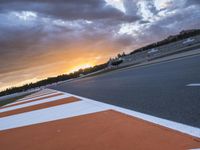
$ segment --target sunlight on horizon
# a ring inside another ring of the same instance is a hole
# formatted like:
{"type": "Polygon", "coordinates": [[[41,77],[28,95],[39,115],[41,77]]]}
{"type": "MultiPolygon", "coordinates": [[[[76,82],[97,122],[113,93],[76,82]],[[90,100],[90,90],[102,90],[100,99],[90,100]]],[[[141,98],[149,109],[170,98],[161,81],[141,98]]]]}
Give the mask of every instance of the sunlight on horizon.
{"type": "Polygon", "coordinates": [[[71,70],[66,73],[72,73],[77,71],[81,69],[84,69],[89,68],[94,66],[94,65],[88,63],[84,64],[78,65],[71,69],[69,69],[71,70]]]}

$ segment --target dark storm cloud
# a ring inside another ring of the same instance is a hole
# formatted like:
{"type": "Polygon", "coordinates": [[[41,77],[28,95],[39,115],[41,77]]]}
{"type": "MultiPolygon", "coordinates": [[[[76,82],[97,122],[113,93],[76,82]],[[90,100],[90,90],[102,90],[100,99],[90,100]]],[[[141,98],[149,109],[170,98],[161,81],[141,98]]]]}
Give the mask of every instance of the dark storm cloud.
{"type": "MultiPolygon", "coordinates": [[[[75,40],[81,42],[96,39],[98,43],[98,41],[103,38],[111,39],[113,33],[116,29],[118,24],[125,22],[131,22],[140,18],[135,14],[131,15],[127,15],[115,8],[108,5],[106,5],[105,1],[97,0],[66,0],[68,1],[60,0],[42,0],[44,1],[36,0],[8,0],[4,1],[4,0],[0,2],[0,8],[1,12],[5,15],[11,12],[31,11],[36,12],[39,18],[35,21],[32,21],[33,24],[20,24],[16,25],[20,18],[10,18],[15,20],[10,22],[12,25],[7,26],[7,25],[2,23],[6,21],[0,17],[1,22],[0,25],[0,35],[1,55],[2,59],[0,60],[2,65],[8,58],[14,59],[12,61],[0,66],[1,73],[4,72],[9,72],[9,70],[17,70],[28,66],[33,62],[26,62],[26,58],[28,57],[36,61],[37,55],[45,54],[50,47],[54,47],[63,43],[69,44],[75,40]],[[63,27],[59,25],[53,24],[53,21],[57,21],[57,19],[61,19],[64,21],[89,20],[97,22],[90,24],[82,23],[83,21],[78,22],[80,27],[76,27],[75,25],[69,26],[67,25],[63,27]],[[40,18],[45,18],[48,22],[43,22],[45,21],[40,18]]],[[[9,23],[10,20],[5,20],[9,23]]],[[[116,39],[119,43],[121,42],[117,39],[116,39]]],[[[113,39],[109,40],[113,42],[113,39]]]]}
{"type": "Polygon", "coordinates": [[[18,11],[23,10],[34,11],[50,17],[66,19],[68,20],[85,19],[89,20],[104,19],[109,18],[116,19],[120,20],[121,19],[124,21],[133,21],[139,19],[137,15],[135,13],[131,15],[126,15],[122,12],[113,7],[106,5],[106,2],[102,0],[66,0],[68,1],[60,0],[46,0],[42,1],[38,0],[18,0],[20,1],[13,0],[7,1],[1,1],[0,4],[2,3],[2,5],[0,8],[1,11],[8,11],[13,10],[18,11]]]}
{"type": "Polygon", "coordinates": [[[198,0],[187,0],[186,5],[186,6],[191,5],[200,5],[200,1],[198,0]]]}

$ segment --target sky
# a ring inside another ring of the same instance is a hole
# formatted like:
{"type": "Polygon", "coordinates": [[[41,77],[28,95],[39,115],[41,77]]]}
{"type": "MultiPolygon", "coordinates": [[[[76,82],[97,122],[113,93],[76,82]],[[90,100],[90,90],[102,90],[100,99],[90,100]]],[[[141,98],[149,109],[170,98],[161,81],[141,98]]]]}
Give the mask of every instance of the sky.
{"type": "Polygon", "coordinates": [[[135,49],[145,45],[162,39],[170,35],[176,34],[182,30],[191,29],[200,27],[200,0],[1,0],[0,3],[0,91],[9,87],[18,86],[31,82],[34,82],[48,77],[71,72],[82,68],[92,66],[106,62],[111,57],[123,52],[129,53],[135,49]]]}

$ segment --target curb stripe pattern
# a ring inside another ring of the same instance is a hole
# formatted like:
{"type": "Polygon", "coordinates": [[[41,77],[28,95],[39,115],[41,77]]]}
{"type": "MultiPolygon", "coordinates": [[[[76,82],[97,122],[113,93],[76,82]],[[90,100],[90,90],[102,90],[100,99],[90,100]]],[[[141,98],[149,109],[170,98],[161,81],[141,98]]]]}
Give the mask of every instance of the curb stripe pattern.
{"type": "MultiPolygon", "coordinates": [[[[116,126],[120,125],[127,126],[130,121],[129,120],[135,121],[133,128],[135,133],[141,133],[137,136],[146,136],[145,133],[147,131],[153,134],[152,137],[156,137],[160,139],[159,135],[168,135],[174,137],[178,137],[186,142],[187,148],[192,149],[198,149],[200,146],[200,129],[187,125],[164,119],[145,114],[131,110],[108,104],[100,102],[79,96],[67,93],[49,89],[45,89],[38,92],[28,96],[18,101],[0,109],[0,138],[5,139],[1,135],[8,132],[17,132],[17,134],[19,130],[25,131],[25,129],[38,127],[40,126],[53,124],[57,122],[65,122],[65,120],[69,123],[65,124],[68,126],[73,118],[78,118],[74,120],[84,118],[88,116],[93,116],[93,119],[88,122],[83,120],[80,124],[73,125],[83,130],[79,127],[83,124],[93,125],[90,122],[94,121],[101,122],[101,120],[95,119],[94,115],[100,116],[104,118],[111,116],[109,122],[104,122],[109,126],[115,120],[111,120],[115,118],[121,123],[116,126]],[[119,116],[120,120],[117,119],[119,116]],[[142,133],[139,132],[141,129],[142,133]],[[124,119],[125,123],[122,121],[124,119]],[[162,131],[163,133],[158,133],[162,131]]],[[[110,133],[113,131],[108,129],[106,133],[110,133]]],[[[113,130],[114,130],[115,126],[112,126],[113,130]]],[[[125,134],[120,130],[121,134],[125,134]]],[[[175,140],[180,144],[176,138],[175,140]]],[[[102,131],[102,128],[98,129],[102,131]]],[[[113,135],[107,135],[108,137],[113,135]]],[[[85,132],[84,130],[80,132],[85,132]]],[[[130,135],[131,137],[134,135],[130,135]]],[[[163,142],[162,140],[159,142],[163,142]]]]}

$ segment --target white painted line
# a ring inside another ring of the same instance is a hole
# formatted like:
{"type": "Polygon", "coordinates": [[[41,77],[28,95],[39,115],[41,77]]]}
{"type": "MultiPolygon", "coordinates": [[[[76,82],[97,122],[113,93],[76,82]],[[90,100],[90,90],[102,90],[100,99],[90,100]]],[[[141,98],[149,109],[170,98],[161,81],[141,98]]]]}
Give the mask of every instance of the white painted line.
{"type": "Polygon", "coordinates": [[[3,106],[2,108],[15,104],[17,104],[30,101],[41,98],[54,95],[56,94],[60,94],[58,92],[57,93],[53,93],[46,95],[39,96],[37,97],[31,98],[24,100],[22,100],[11,103],[8,104],[3,106]]]}
{"type": "Polygon", "coordinates": [[[71,94],[74,96],[88,102],[88,103],[92,103],[92,104],[103,108],[112,109],[119,112],[135,117],[146,121],[151,122],[155,124],[163,126],[177,131],[193,136],[200,138],[200,128],[194,127],[180,123],[176,122],[161,118],[157,117],[142,113],[131,110],[124,108],[123,108],[109,104],[104,103],[93,100],[79,96],[71,94]]]}
{"type": "Polygon", "coordinates": [[[8,104],[1,107],[1,108],[15,104],[28,101],[31,100],[38,99],[36,98],[41,98],[46,96],[50,96],[50,95],[55,94],[62,93],[54,90],[51,90],[52,92],[56,92],[54,93],[48,93],[50,94],[46,93],[49,95],[39,95],[37,94],[42,94],[42,92],[46,91],[44,92],[51,91],[49,90],[43,90],[38,92],[37,92],[33,94],[27,96],[14,102],[8,104]],[[36,95],[35,96],[37,97],[30,97],[32,96],[36,95]]]}
{"type": "Polygon", "coordinates": [[[49,98],[36,101],[35,101],[28,103],[23,104],[14,106],[12,108],[12,106],[7,108],[1,109],[0,108],[0,113],[3,112],[5,112],[17,109],[26,107],[31,106],[38,104],[49,102],[57,100],[64,98],[66,98],[70,96],[72,95],[70,95],[66,93],[67,94],[62,95],[49,98]]]}
{"type": "Polygon", "coordinates": [[[94,104],[86,102],[87,101],[76,101],[78,102],[74,102],[57,106],[52,107],[38,110],[33,111],[25,113],[14,115],[6,117],[0,118],[0,131],[14,128],[26,126],[40,123],[52,121],[62,119],[68,118],[81,115],[93,113],[106,110],[106,108],[95,106],[94,104]]]}
{"type": "Polygon", "coordinates": [[[21,99],[18,100],[22,101],[25,100],[36,97],[49,94],[52,94],[52,92],[47,92],[43,93],[35,93],[37,94],[27,96],[21,99]]]}
{"type": "Polygon", "coordinates": [[[47,91],[40,91],[29,95],[24,97],[25,98],[20,99],[20,101],[32,98],[43,95],[44,93],[44,95],[47,94],[51,94],[57,91],[49,91],[45,90],[47,91]]]}
{"type": "Polygon", "coordinates": [[[185,85],[188,86],[192,86],[197,87],[195,86],[200,86],[200,83],[193,83],[185,85]]]}

